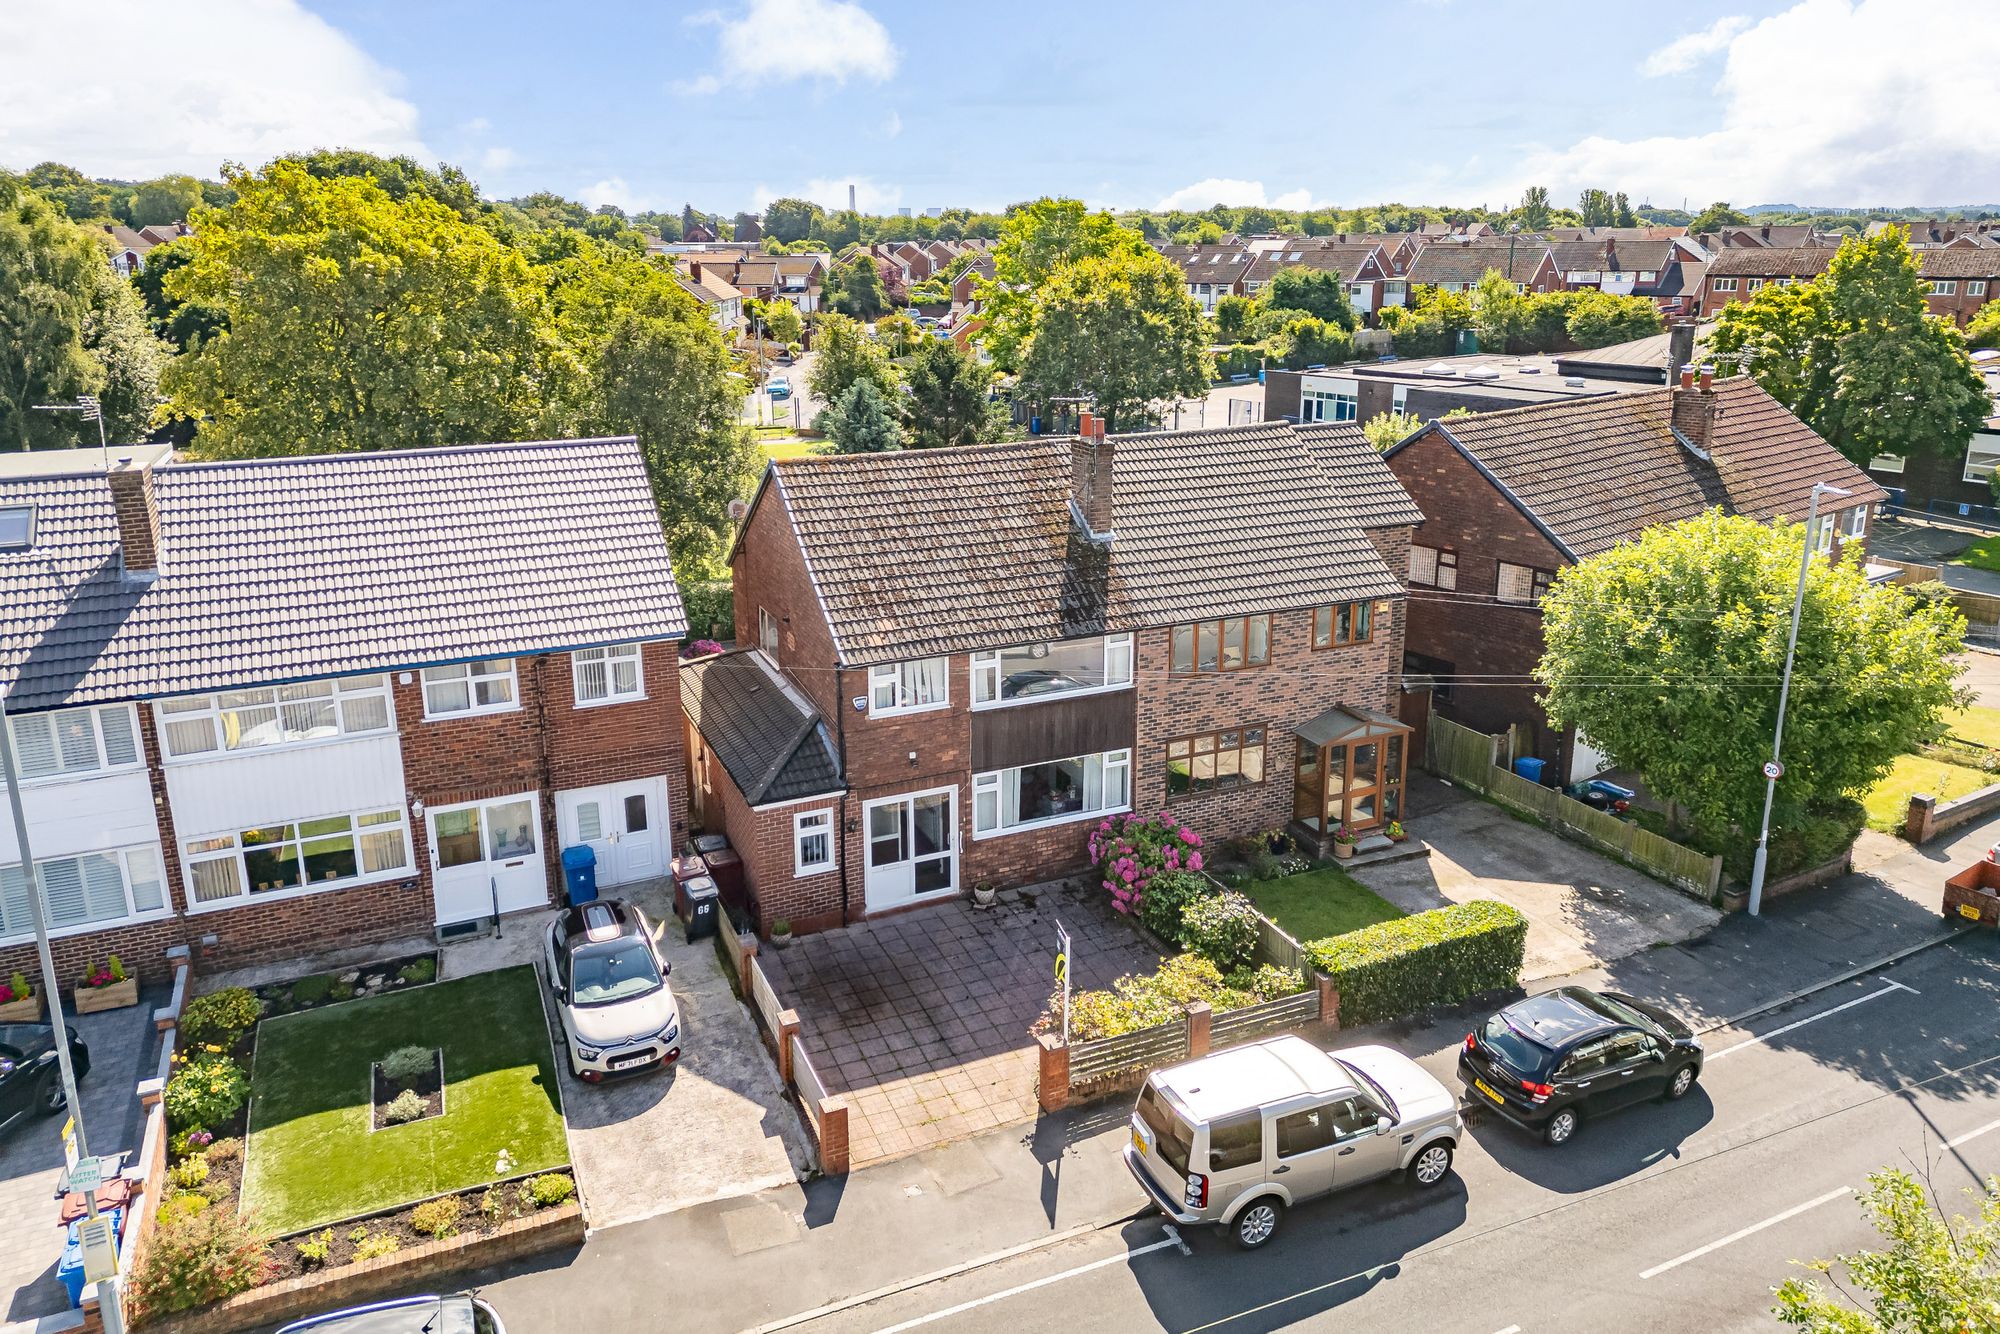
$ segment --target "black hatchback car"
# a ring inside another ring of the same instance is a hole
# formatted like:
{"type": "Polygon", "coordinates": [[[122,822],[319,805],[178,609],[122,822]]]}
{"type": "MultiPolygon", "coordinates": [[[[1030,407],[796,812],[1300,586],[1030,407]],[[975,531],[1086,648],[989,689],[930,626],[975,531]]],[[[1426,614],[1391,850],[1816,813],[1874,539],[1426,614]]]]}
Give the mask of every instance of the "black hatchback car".
{"type": "Polygon", "coordinates": [[[1704,1048],[1685,1023],[1652,1005],[1615,993],[1598,993],[1572,985],[1534,996],[1503,1009],[1466,1037],[1457,1066],[1470,1105],[1485,1108],[1542,1137],[1552,1146],[1568,1142],[1582,1121],[1651,1098],[1674,1100],[1687,1095],[1700,1075],[1704,1048]]]}
{"type": "MultiPolygon", "coordinates": [[[[33,1115],[55,1115],[66,1105],[60,1079],[52,1026],[39,1024],[0,1025],[0,1129],[33,1115]]],[[[71,1058],[76,1078],[80,1083],[88,1072],[90,1063],[87,1044],[72,1032],[70,1039],[71,1058]]]]}

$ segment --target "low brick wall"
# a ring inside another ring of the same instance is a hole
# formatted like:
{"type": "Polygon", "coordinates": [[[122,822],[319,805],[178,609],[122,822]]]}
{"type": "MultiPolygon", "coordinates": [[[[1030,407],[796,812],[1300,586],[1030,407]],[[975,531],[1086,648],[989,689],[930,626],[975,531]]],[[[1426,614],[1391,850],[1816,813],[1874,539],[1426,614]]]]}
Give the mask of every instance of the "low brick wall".
{"type": "Polygon", "coordinates": [[[1921,844],[1940,834],[1952,831],[1981,819],[2000,809],[2000,783],[1980,789],[1954,800],[1940,803],[1925,794],[1912,795],[1907,812],[1904,833],[1909,842],[1921,844]]]}
{"type": "Polygon", "coordinates": [[[574,1202],[509,1222],[491,1235],[456,1237],[415,1246],[382,1258],[352,1264],[318,1274],[279,1281],[206,1308],[161,1320],[144,1327],[167,1334],[222,1334],[290,1321],[304,1316],[387,1298],[408,1290],[453,1291],[452,1275],[508,1262],[583,1242],[587,1226],[580,1207],[574,1202]]]}
{"type": "Polygon", "coordinates": [[[1851,847],[1834,860],[1820,866],[1795,873],[1789,876],[1766,882],[1762,896],[1767,900],[1797,891],[1819,886],[1844,876],[1852,869],[1853,852],[1851,847]]]}

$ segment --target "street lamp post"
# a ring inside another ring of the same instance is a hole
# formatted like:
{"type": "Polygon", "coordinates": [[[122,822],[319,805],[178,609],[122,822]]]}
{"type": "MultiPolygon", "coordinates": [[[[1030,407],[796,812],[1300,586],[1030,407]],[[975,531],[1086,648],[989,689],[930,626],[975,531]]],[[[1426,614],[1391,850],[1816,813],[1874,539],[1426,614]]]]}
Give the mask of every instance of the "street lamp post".
{"type": "Polygon", "coordinates": [[[1792,615],[1775,725],[1771,758],[1762,769],[1768,782],[1759,837],[1754,857],[1747,908],[1751,916],[1759,915],[1767,862],[1769,832],[1776,783],[1783,773],[1781,754],[1783,731],[1805,590],[1814,552],[1818,504],[1822,495],[1845,497],[1853,494],[1849,490],[1817,482],[1811,492],[1805,526],[1804,548],[1792,615]]]}

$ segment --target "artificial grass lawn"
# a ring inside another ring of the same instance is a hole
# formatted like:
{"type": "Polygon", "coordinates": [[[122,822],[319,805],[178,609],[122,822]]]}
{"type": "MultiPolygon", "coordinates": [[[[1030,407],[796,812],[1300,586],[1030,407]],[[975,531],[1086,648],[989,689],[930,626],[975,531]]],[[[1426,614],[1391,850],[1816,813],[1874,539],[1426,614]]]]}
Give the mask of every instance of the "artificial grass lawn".
{"type": "Polygon", "coordinates": [[[1882,832],[1895,832],[1903,827],[1910,795],[1920,792],[1929,793],[1941,802],[1966,795],[1995,781],[1995,776],[1981,770],[1916,755],[1905,755],[1897,758],[1891,771],[1866,794],[1864,801],[1869,826],[1882,832]]]}
{"type": "Polygon", "coordinates": [[[268,1019],[257,1030],[242,1206],[270,1230],[287,1233],[520,1174],[563,1166],[569,1158],[548,1031],[533,967],[521,966],[268,1019]],[[442,1047],[446,1083],[443,1115],[370,1132],[370,1064],[399,1046],[442,1047]],[[502,1149],[511,1162],[495,1169],[502,1149]]]}
{"type": "Polygon", "coordinates": [[[1290,876],[1251,882],[1241,888],[1263,913],[1301,944],[1344,933],[1372,924],[1405,916],[1400,910],[1337,868],[1327,867],[1290,876]]]}

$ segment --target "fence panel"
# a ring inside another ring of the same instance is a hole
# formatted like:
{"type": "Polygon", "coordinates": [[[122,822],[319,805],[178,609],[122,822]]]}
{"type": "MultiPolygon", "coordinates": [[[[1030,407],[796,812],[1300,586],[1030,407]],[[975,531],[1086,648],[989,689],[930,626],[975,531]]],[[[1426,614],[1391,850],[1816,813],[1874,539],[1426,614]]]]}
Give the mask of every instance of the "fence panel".
{"type": "Polygon", "coordinates": [[[1073,1086],[1126,1070],[1179,1060],[1187,1054],[1187,1023],[1183,1017],[1170,1022],[1117,1037],[1073,1044],[1069,1050],[1070,1081],[1073,1086]]]}
{"type": "Polygon", "coordinates": [[[1427,767],[1440,776],[1480,791],[1487,789],[1487,773],[1493,768],[1494,738],[1433,713],[1427,726],[1426,757],[1427,767]]]}
{"type": "Polygon", "coordinates": [[[1308,968],[1305,952],[1300,943],[1260,912],[1258,916],[1259,935],[1256,950],[1257,961],[1289,969],[1304,971],[1308,968]]]}
{"type": "Polygon", "coordinates": [[[753,958],[750,963],[751,992],[753,1002],[768,1031],[775,1039],[780,1030],[779,1016],[783,1008],[760,964],[753,958]]]}
{"type": "Polygon", "coordinates": [[[1317,1021],[1320,1016],[1320,998],[1316,988],[1277,1000],[1216,1014],[1211,1019],[1211,1050],[1219,1050],[1276,1032],[1291,1030],[1317,1021]]]}
{"type": "Polygon", "coordinates": [[[826,1088],[814,1068],[798,1035],[794,1033],[790,1037],[791,1067],[794,1081],[808,1116],[813,1122],[816,1136],[819,1132],[820,1103],[828,1096],[826,1088]]]}

